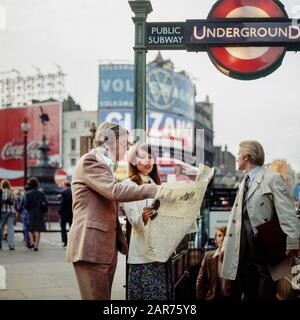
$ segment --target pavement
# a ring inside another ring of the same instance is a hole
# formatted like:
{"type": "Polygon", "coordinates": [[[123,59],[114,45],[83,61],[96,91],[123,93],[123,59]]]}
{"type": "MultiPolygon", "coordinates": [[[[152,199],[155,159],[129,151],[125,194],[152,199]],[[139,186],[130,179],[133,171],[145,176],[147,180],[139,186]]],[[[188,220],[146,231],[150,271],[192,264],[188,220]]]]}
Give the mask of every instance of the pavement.
{"type": "MultiPolygon", "coordinates": [[[[0,290],[0,300],[80,300],[79,291],[74,271],[71,263],[65,262],[65,258],[66,248],[62,247],[59,223],[51,223],[50,227],[47,222],[47,228],[53,232],[45,232],[41,234],[41,240],[38,253],[29,249],[23,244],[22,224],[17,223],[15,230],[15,250],[11,252],[8,248],[7,242],[3,240],[2,247],[0,251],[0,266],[4,267],[6,271],[6,290],[0,290]]],[[[125,271],[126,261],[124,255],[119,254],[117,267],[112,290],[112,300],[125,300],[125,291],[124,287],[125,281],[125,271]]]]}

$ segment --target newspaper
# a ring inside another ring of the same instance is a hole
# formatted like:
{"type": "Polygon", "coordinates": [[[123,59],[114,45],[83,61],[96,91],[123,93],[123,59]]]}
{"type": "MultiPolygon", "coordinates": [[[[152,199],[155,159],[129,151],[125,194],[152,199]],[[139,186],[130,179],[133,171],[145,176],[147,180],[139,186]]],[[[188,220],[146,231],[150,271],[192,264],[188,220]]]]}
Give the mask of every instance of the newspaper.
{"type": "Polygon", "coordinates": [[[200,165],[195,182],[187,182],[165,183],[161,186],[154,199],[160,200],[160,206],[157,217],[153,220],[150,220],[145,230],[145,248],[146,256],[153,261],[166,262],[182,240],[186,234],[196,232],[197,230],[196,220],[199,213],[208,184],[214,174],[214,170],[204,165],[200,165]]]}

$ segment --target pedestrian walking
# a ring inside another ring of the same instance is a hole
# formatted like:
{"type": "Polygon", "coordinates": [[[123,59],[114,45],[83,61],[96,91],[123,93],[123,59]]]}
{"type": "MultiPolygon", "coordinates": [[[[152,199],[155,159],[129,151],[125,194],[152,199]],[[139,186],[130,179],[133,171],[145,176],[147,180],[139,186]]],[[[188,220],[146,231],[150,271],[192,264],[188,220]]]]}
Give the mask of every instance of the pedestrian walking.
{"type": "Polygon", "coordinates": [[[34,248],[34,251],[38,251],[39,244],[40,240],[40,232],[46,231],[45,220],[45,214],[48,210],[48,203],[46,198],[44,194],[40,189],[40,185],[38,179],[33,177],[28,180],[28,191],[25,197],[25,207],[29,213],[29,233],[30,241],[34,248]]]}
{"type": "Polygon", "coordinates": [[[67,223],[69,224],[69,228],[71,227],[73,218],[72,203],[72,196],[71,185],[70,181],[66,180],[65,182],[64,180],[64,189],[61,194],[61,206],[58,212],[60,216],[61,235],[63,246],[66,247],[67,245],[67,234],[66,227],[67,223]]]}
{"type": "Polygon", "coordinates": [[[25,207],[25,202],[26,192],[28,191],[28,187],[27,184],[24,188],[24,192],[23,193],[20,197],[20,201],[19,202],[17,211],[21,216],[23,228],[23,232],[24,242],[28,248],[32,249],[34,245],[31,243],[29,235],[29,213],[27,209],[25,207]]]}
{"type": "Polygon", "coordinates": [[[14,237],[14,222],[16,214],[15,204],[15,200],[16,200],[9,181],[7,180],[2,180],[1,184],[2,196],[2,201],[0,217],[0,249],[2,249],[2,243],[3,233],[5,225],[7,225],[7,233],[8,245],[10,250],[15,250],[14,237]]]}

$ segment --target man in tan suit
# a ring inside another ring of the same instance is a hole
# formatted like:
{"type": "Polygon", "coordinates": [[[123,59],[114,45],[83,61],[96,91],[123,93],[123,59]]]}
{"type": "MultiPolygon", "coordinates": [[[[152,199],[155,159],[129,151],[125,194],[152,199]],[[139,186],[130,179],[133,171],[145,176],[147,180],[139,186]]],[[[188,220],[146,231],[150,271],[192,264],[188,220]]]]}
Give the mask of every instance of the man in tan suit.
{"type": "Polygon", "coordinates": [[[239,156],[237,161],[239,169],[246,171],[246,175],[240,186],[236,199],[231,212],[223,245],[224,256],[221,277],[231,280],[236,280],[241,287],[244,300],[272,300],[276,299],[277,280],[283,277],[291,271],[291,265],[292,257],[296,255],[299,245],[300,225],[293,202],[287,190],[283,177],[279,174],[271,172],[263,167],[265,157],[263,147],[256,141],[242,141],[240,145],[239,156]],[[286,236],[286,257],[276,264],[270,264],[267,258],[270,252],[264,246],[258,231],[264,224],[276,222],[286,236]]]}
{"type": "Polygon", "coordinates": [[[124,254],[128,253],[127,245],[119,223],[117,202],[135,201],[154,197],[158,188],[155,184],[143,185],[125,185],[116,181],[113,174],[116,167],[116,161],[122,159],[128,148],[128,132],[117,124],[105,122],[99,126],[96,133],[94,144],[95,149],[81,158],[74,171],[72,182],[73,206],[73,223],[70,231],[67,249],[67,261],[72,262],[74,267],[82,299],[99,300],[109,300],[111,296],[111,289],[117,262],[117,255],[118,251],[124,254]]]}

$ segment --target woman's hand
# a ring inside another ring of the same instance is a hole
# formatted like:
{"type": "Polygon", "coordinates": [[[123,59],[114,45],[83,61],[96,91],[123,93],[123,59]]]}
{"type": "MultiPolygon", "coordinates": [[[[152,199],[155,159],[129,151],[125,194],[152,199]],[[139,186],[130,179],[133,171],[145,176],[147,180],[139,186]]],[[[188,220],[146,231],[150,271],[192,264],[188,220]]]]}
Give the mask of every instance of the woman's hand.
{"type": "Polygon", "coordinates": [[[150,207],[144,207],[143,210],[142,216],[144,224],[145,225],[147,225],[149,219],[152,215],[154,210],[154,207],[152,206],[148,206],[150,207]]]}

